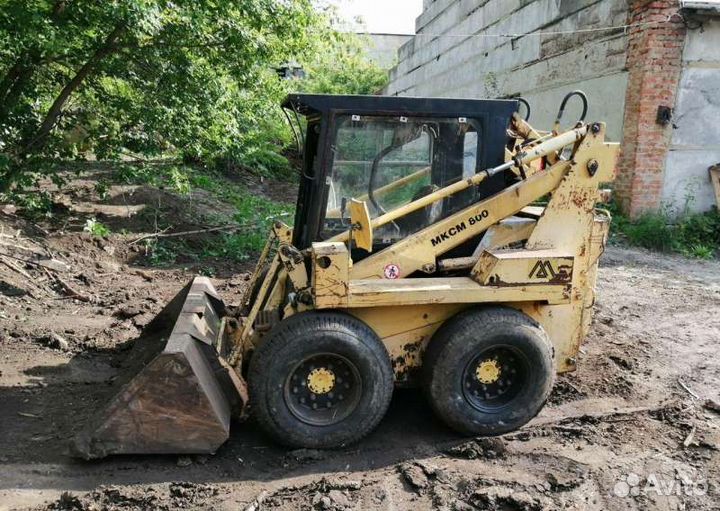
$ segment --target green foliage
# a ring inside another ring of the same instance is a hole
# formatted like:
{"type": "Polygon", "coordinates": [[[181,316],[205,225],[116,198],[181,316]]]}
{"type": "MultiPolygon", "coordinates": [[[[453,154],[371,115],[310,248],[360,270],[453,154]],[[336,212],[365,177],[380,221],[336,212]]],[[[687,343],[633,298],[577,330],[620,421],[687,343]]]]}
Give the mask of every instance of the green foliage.
{"type": "Polygon", "coordinates": [[[632,244],[653,250],[677,252],[687,256],[705,259],[711,258],[720,252],[720,212],[716,209],[705,213],[687,213],[675,218],[667,211],[647,212],[632,221],[618,212],[614,212],[613,223],[613,229],[616,240],[618,236],[632,244]]]}
{"type": "Polygon", "coordinates": [[[109,189],[110,185],[107,180],[99,180],[95,185],[95,191],[98,195],[98,196],[102,201],[108,197],[109,189]]]}
{"type": "Polygon", "coordinates": [[[148,256],[148,261],[151,266],[162,267],[166,267],[171,265],[175,262],[178,255],[177,244],[173,242],[160,242],[155,239],[151,240],[146,240],[145,245],[145,249],[148,256]]]}
{"type": "Polygon", "coordinates": [[[108,236],[111,232],[109,228],[105,225],[94,218],[87,219],[83,230],[97,237],[101,237],[108,236]]]}
{"type": "Polygon", "coordinates": [[[234,207],[235,211],[230,218],[219,214],[204,218],[211,225],[224,225],[236,223],[238,227],[236,231],[221,233],[188,244],[185,240],[168,239],[147,239],[144,245],[151,266],[166,267],[176,263],[180,259],[190,259],[196,262],[208,258],[220,258],[232,261],[244,261],[263,248],[274,219],[289,219],[294,212],[294,204],[276,202],[248,190],[245,186],[215,170],[188,166],[164,164],[126,164],[118,165],[113,174],[113,180],[125,184],[146,184],[167,189],[179,195],[187,195],[194,189],[204,189],[215,198],[234,207]]]}
{"type": "Polygon", "coordinates": [[[18,190],[8,194],[7,201],[19,207],[25,217],[35,220],[39,220],[43,218],[47,218],[52,216],[53,204],[52,197],[47,191],[20,191],[18,190]]]}
{"type": "Polygon", "coordinates": [[[238,261],[246,260],[252,252],[256,252],[262,249],[272,226],[273,220],[291,217],[295,205],[276,202],[252,193],[240,185],[230,183],[219,174],[195,169],[189,169],[189,180],[192,185],[208,191],[225,202],[234,205],[236,212],[232,219],[242,227],[236,232],[223,234],[219,241],[205,247],[203,255],[207,257],[220,257],[238,261]]]}
{"type": "Polygon", "coordinates": [[[367,59],[365,49],[369,43],[364,37],[345,32],[331,32],[329,38],[325,43],[324,47],[319,49],[312,60],[308,63],[306,69],[308,76],[300,85],[303,92],[333,94],[377,94],[387,83],[388,79],[387,72],[367,59]]]}
{"type": "Polygon", "coordinates": [[[176,167],[172,167],[169,172],[168,177],[169,183],[172,190],[181,195],[189,195],[191,188],[190,181],[188,175],[176,167]]]}
{"type": "Polygon", "coordinates": [[[705,245],[699,244],[697,245],[691,245],[688,249],[688,254],[694,257],[701,259],[710,259],[714,257],[715,251],[712,247],[705,245]]]}
{"type": "Polygon", "coordinates": [[[278,105],[289,89],[351,93],[372,92],[380,82],[380,72],[365,63],[352,36],[337,34],[331,26],[331,15],[316,10],[314,0],[258,0],[242,2],[217,2],[213,0],[119,0],[108,2],[53,0],[0,0],[0,193],[14,185],[27,186],[40,174],[55,175],[62,160],[81,159],[92,153],[99,159],[116,159],[126,153],[154,156],[172,154],[185,159],[219,165],[243,165],[265,174],[287,171],[288,164],[281,151],[291,137],[278,105]],[[279,79],[274,68],[292,60],[306,65],[310,77],[306,84],[279,79]]]}

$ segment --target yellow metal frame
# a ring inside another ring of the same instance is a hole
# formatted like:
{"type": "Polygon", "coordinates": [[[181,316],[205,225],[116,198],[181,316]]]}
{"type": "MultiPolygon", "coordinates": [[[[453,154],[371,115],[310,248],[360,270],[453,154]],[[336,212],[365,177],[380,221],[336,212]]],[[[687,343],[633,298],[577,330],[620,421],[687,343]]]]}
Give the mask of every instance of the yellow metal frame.
{"type": "Polygon", "coordinates": [[[398,383],[411,382],[414,371],[420,367],[424,347],[443,322],[462,310],[480,304],[501,304],[519,309],[541,323],[556,348],[557,371],[573,370],[579,346],[590,324],[598,259],[606,240],[609,219],[595,212],[595,205],[601,197],[600,185],[613,180],[618,145],[605,142],[605,125],[580,126],[559,135],[541,134],[515,115],[511,132],[530,142],[516,144],[505,165],[440,189],[372,220],[361,210],[363,202],[350,203],[354,228],[327,241],[314,243],[303,255],[309,263],[300,265],[299,253],[290,246],[289,230],[280,225],[274,230],[279,249],[236,341],[247,350],[263,338],[252,327],[261,311],[281,307],[283,318],[309,308],[343,310],[363,320],[381,337],[390,354],[398,383]],[[488,198],[478,202],[354,263],[349,255],[349,239],[365,249],[372,248],[372,230],[480,183],[494,172],[512,169],[526,178],[488,198]],[[448,251],[471,240],[482,238],[474,255],[463,260],[441,259],[448,251]],[[548,194],[551,198],[543,209],[532,204],[548,194]],[[571,158],[561,159],[562,150],[572,145],[571,158]],[[523,248],[506,249],[507,244],[524,242],[523,248]],[[540,159],[552,165],[541,170],[540,159]],[[440,270],[457,274],[441,275],[440,270]]]}

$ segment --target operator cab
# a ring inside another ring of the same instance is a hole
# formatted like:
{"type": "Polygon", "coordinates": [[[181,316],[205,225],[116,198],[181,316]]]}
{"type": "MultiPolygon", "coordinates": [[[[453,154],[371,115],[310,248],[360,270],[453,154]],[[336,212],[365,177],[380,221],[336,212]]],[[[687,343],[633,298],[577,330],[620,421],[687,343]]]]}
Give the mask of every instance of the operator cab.
{"type": "MultiPolygon", "coordinates": [[[[293,115],[305,117],[304,155],[295,221],[293,244],[300,249],[307,248],[314,241],[326,240],[349,229],[350,224],[349,201],[354,199],[366,201],[371,218],[377,217],[478,172],[502,164],[505,158],[504,149],[508,139],[507,128],[519,102],[513,100],[490,100],[293,94],[286,98],[282,106],[293,115]]],[[[445,198],[375,230],[373,251],[380,250],[485,197],[492,195],[514,182],[514,174],[507,172],[483,181],[482,185],[445,198]]]]}

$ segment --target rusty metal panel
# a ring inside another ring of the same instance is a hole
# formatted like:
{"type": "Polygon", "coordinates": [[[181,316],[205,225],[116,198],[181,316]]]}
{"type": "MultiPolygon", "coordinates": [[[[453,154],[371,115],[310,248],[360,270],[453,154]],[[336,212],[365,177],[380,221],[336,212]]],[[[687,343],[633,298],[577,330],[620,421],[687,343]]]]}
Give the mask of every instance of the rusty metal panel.
{"type": "Polygon", "coordinates": [[[484,252],[471,272],[471,276],[474,280],[483,285],[508,286],[545,284],[569,285],[572,280],[574,257],[555,250],[502,250],[497,249],[484,252]]]}
{"type": "Polygon", "coordinates": [[[312,244],[312,284],[314,291],[315,306],[319,309],[328,308],[343,308],[348,306],[348,287],[350,260],[349,253],[344,243],[338,242],[321,242],[312,244]]]}
{"type": "Polygon", "coordinates": [[[146,453],[212,453],[228,439],[232,412],[245,405],[247,398],[244,382],[218,355],[215,346],[220,335],[220,323],[226,309],[207,278],[198,277],[186,286],[150,324],[133,348],[125,374],[120,376],[108,405],[94,417],[74,439],[73,450],[76,455],[89,459],[115,454],[146,453]]]}

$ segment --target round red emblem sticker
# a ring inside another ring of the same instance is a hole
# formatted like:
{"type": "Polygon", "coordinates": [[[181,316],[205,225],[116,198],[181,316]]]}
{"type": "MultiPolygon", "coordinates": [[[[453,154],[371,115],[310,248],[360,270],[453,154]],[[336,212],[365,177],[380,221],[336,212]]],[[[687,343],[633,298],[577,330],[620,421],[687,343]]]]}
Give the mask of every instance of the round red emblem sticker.
{"type": "Polygon", "coordinates": [[[400,274],[400,270],[398,266],[394,264],[389,264],[385,266],[384,271],[384,277],[387,279],[396,279],[398,278],[400,274]]]}

